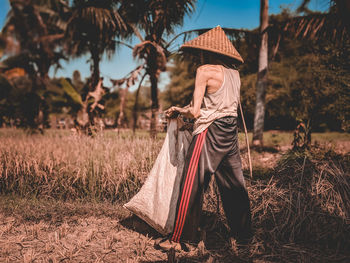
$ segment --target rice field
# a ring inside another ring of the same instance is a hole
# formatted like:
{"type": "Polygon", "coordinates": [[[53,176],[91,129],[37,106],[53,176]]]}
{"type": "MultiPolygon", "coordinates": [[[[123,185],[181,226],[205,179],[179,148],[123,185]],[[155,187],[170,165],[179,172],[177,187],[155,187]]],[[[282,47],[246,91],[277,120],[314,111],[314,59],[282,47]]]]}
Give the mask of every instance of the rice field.
{"type": "Polygon", "coordinates": [[[59,199],[69,199],[108,200],[114,202],[127,200],[137,190],[151,168],[161,144],[161,140],[152,140],[147,137],[131,137],[106,134],[101,134],[93,138],[68,134],[64,132],[50,132],[46,135],[32,135],[28,136],[20,132],[10,133],[8,130],[6,135],[1,136],[0,156],[1,160],[0,172],[1,176],[0,185],[2,193],[15,193],[21,196],[43,196],[59,199]]]}
{"type": "MultiPolygon", "coordinates": [[[[107,131],[92,138],[73,134],[69,131],[50,130],[44,135],[27,135],[20,130],[0,129],[0,262],[167,262],[170,256],[154,248],[154,240],[160,236],[142,222],[123,209],[122,204],[129,200],[142,185],[156,158],[165,134],[160,134],[156,140],[150,140],[146,132],[139,132],[134,136],[126,131],[119,133],[107,131]]],[[[313,134],[314,147],[308,152],[291,152],[292,133],[268,132],[264,136],[266,148],[259,152],[252,151],[254,178],[249,178],[243,133],[239,135],[245,175],[251,202],[254,230],[255,234],[251,244],[245,247],[233,245],[229,242],[228,230],[222,208],[218,202],[216,186],[212,182],[205,196],[203,219],[203,241],[193,251],[177,253],[174,262],[350,262],[350,177],[349,134],[313,134]]]]}

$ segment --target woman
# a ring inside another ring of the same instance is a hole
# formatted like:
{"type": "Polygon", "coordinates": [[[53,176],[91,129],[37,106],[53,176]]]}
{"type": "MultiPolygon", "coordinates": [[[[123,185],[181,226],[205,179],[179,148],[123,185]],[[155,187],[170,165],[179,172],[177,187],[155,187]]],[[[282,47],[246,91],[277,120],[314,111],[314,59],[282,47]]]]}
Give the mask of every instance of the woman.
{"type": "Polygon", "coordinates": [[[170,244],[171,246],[182,241],[196,241],[198,232],[202,202],[203,191],[205,191],[209,183],[211,175],[214,174],[220,193],[232,237],[241,242],[246,242],[251,236],[251,219],[249,199],[245,185],[242,169],[238,143],[237,120],[237,111],[240,93],[240,76],[234,65],[244,63],[242,58],[222,30],[219,26],[184,44],[181,48],[184,52],[200,54],[202,65],[198,67],[196,74],[195,87],[191,104],[183,108],[177,107],[172,107],[166,111],[166,115],[170,118],[180,114],[185,117],[194,119],[193,137],[187,153],[180,189],[174,228],[170,241],[165,241],[159,246],[165,248],[170,244]]]}

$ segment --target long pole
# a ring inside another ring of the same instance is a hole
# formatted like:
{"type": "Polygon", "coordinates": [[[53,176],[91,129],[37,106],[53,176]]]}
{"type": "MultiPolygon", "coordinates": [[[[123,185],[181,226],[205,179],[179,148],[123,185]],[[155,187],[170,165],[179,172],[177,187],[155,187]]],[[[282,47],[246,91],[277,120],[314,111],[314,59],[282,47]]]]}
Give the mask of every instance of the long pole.
{"type": "Polygon", "coordinates": [[[248,159],[250,172],[250,176],[251,178],[253,177],[252,170],[252,166],[250,150],[248,134],[247,132],[246,125],[244,117],[242,108],[241,103],[239,100],[239,105],[242,118],[243,125],[245,133],[246,142],[248,155],[248,159]]]}

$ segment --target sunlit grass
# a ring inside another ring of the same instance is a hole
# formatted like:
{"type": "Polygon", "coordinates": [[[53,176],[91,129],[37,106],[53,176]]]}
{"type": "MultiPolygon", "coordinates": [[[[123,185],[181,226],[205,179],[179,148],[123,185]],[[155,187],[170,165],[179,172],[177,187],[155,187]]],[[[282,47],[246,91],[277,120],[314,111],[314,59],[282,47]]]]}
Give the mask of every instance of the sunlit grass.
{"type": "Polygon", "coordinates": [[[137,191],[150,170],[161,146],[162,140],[152,140],[148,137],[130,136],[126,134],[100,133],[92,138],[69,133],[65,131],[47,131],[45,135],[28,135],[17,130],[2,130],[0,134],[0,180],[1,192],[5,193],[14,192],[20,195],[34,195],[49,196],[66,199],[85,198],[102,200],[107,199],[113,201],[129,199],[132,194],[137,191]]]}
{"type": "MultiPolygon", "coordinates": [[[[0,193],[15,193],[20,195],[49,196],[60,199],[74,199],[78,198],[94,200],[109,200],[114,202],[127,200],[137,192],[147,176],[157,156],[166,133],[159,133],[156,140],[150,139],[148,132],[139,130],[134,134],[129,130],[123,130],[119,132],[112,130],[97,133],[94,137],[80,135],[68,130],[47,130],[45,135],[38,134],[30,135],[18,129],[0,129],[0,193]]],[[[275,152],[283,146],[290,147],[293,137],[293,133],[272,131],[264,133],[264,144],[275,152]]],[[[324,134],[313,134],[313,141],[334,143],[349,140],[349,134],[337,133],[326,133],[324,134]]],[[[260,161],[261,153],[252,151],[253,164],[256,171],[267,165],[266,156],[260,161]]],[[[239,133],[239,139],[241,147],[245,147],[245,140],[244,133],[239,133]]],[[[242,154],[244,167],[246,168],[246,156],[242,154]]],[[[251,142],[251,132],[248,138],[251,142]]]]}
{"type": "MultiPolygon", "coordinates": [[[[277,131],[268,131],[263,134],[264,145],[269,147],[286,146],[291,146],[293,139],[293,132],[277,131]]],[[[332,143],[346,141],[350,141],[350,133],[332,132],[328,132],[324,133],[312,133],[312,143],[318,142],[319,143],[332,143]]],[[[244,133],[239,133],[240,144],[246,139],[244,133]]],[[[252,134],[250,131],[248,134],[249,142],[253,141],[252,140],[252,134]]]]}

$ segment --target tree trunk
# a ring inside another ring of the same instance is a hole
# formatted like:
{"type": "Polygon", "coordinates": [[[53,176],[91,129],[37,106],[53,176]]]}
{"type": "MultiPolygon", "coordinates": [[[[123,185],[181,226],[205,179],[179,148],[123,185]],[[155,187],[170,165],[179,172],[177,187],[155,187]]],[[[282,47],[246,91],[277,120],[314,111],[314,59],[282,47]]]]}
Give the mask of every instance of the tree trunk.
{"type": "Polygon", "coordinates": [[[42,135],[44,132],[45,125],[48,120],[48,111],[46,102],[44,96],[39,94],[43,93],[46,89],[46,85],[49,79],[48,74],[48,69],[44,68],[44,69],[39,67],[38,75],[35,73],[30,77],[32,82],[33,88],[28,97],[28,103],[29,108],[23,110],[27,111],[26,117],[28,115],[27,124],[33,133],[40,132],[42,135]],[[32,114],[27,114],[30,112],[32,114]]]}
{"type": "Polygon", "coordinates": [[[125,111],[126,98],[128,91],[128,87],[125,88],[121,90],[120,110],[119,117],[118,115],[117,125],[118,129],[123,127],[125,116],[124,110],[125,111]]]}
{"type": "Polygon", "coordinates": [[[138,117],[138,100],[140,91],[142,84],[143,81],[146,75],[147,74],[144,74],[141,79],[137,90],[136,92],[135,101],[133,109],[133,134],[135,134],[136,130],[137,123],[138,117]]]}
{"type": "Polygon", "coordinates": [[[268,82],[268,35],[266,30],[268,26],[268,0],[261,0],[260,15],[260,27],[261,43],[259,53],[259,61],[257,81],[256,88],[256,103],[254,120],[253,141],[253,146],[257,146],[259,147],[263,146],[264,116],[265,118],[265,95],[268,82]]]}
{"type": "MultiPolygon", "coordinates": [[[[92,73],[90,82],[89,89],[90,92],[95,90],[98,83],[100,79],[100,60],[99,51],[97,46],[95,46],[90,50],[92,61],[92,73]]],[[[89,106],[86,108],[89,119],[89,122],[85,129],[86,130],[88,135],[92,135],[93,133],[93,129],[95,124],[94,122],[94,118],[96,114],[95,110],[91,110],[89,106]]]]}
{"type": "Polygon", "coordinates": [[[93,63],[92,67],[92,71],[91,82],[90,91],[94,90],[98,83],[100,76],[100,58],[99,53],[97,49],[97,48],[91,50],[91,55],[93,63]]]}
{"type": "Polygon", "coordinates": [[[151,89],[151,97],[152,101],[151,110],[152,113],[151,118],[150,130],[150,134],[152,138],[155,138],[157,134],[157,129],[158,113],[159,109],[158,94],[158,78],[156,73],[152,73],[151,75],[150,73],[151,89]]]}

